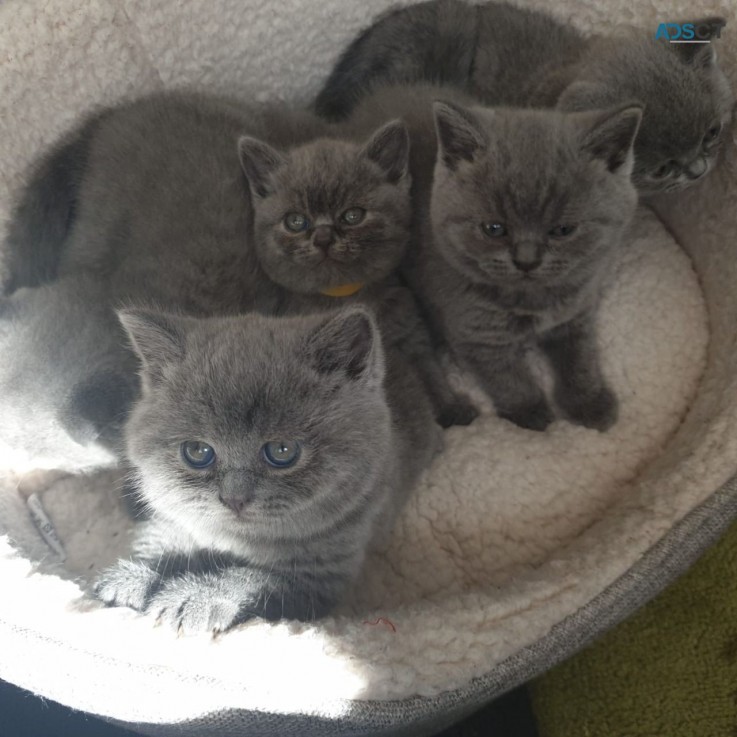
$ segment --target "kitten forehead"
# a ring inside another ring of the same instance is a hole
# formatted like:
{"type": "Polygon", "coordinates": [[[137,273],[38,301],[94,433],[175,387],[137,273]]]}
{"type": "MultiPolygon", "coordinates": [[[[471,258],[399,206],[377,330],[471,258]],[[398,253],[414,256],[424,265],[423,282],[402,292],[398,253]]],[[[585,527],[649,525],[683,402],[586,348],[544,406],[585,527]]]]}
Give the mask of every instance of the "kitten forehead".
{"type": "Polygon", "coordinates": [[[280,173],[279,178],[283,195],[291,201],[298,202],[311,214],[330,213],[334,210],[362,203],[377,188],[385,184],[361,154],[361,147],[350,142],[322,139],[291,151],[288,166],[280,173]]]}
{"type": "Polygon", "coordinates": [[[482,109],[473,110],[488,129],[490,141],[485,156],[472,170],[477,190],[488,195],[492,205],[499,206],[506,202],[506,208],[511,208],[531,218],[544,213],[551,208],[560,209],[584,195],[584,182],[601,176],[602,167],[581,151],[581,145],[585,128],[576,116],[552,111],[527,110],[523,111],[497,110],[490,116],[482,109]]]}

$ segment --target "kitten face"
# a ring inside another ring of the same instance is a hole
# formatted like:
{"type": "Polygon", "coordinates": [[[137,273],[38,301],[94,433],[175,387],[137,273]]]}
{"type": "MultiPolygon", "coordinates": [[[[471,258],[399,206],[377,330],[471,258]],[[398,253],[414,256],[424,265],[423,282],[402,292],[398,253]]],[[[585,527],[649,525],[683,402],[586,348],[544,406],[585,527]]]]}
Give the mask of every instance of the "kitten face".
{"type": "Polygon", "coordinates": [[[635,144],[635,161],[633,180],[641,194],[649,195],[680,190],[697,182],[710,172],[716,162],[723,142],[727,137],[733,113],[734,96],[727,80],[717,63],[714,41],[708,44],[672,44],[651,39],[631,40],[607,39],[597,48],[601,58],[586,73],[591,78],[574,84],[561,97],[558,107],[564,110],[582,110],[636,100],[645,106],[642,123],[635,144]]]}
{"type": "Polygon", "coordinates": [[[364,310],[352,309],[334,315],[276,319],[257,316],[205,320],[139,312],[124,312],[120,316],[142,361],[142,396],[131,415],[127,429],[127,454],[140,473],[143,500],[154,512],[191,533],[200,543],[217,548],[219,539],[229,550],[260,539],[306,539],[352,512],[376,502],[375,478],[389,443],[390,419],[383,392],[383,361],[378,334],[371,317],[364,310]]]}
{"type": "Polygon", "coordinates": [[[570,114],[540,111],[468,110],[436,102],[435,111],[439,146],[431,208],[436,244],[447,260],[473,281],[528,292],[571,284],[579,285],[591,275],[615,245],[633,213],[637,196],[629,175],[632,163],[631,148],[640,118],[640,109],[631,107],[610,111],[570,114]]]}
{"type": "Polygon", "coordinates": [[[395,122],[382,127],[364,146],[337,140],[319,140],[283,154],[255,139],[243,138],[239,143],[242,163],[251,187],[256,245],[261,264],[271,279],[290,290],[305,293],[315,293],[347,284],[373,282],[383,278],[397,267],[408,241],[411,213],[409,194],[410,178],[407,172],[409,137],[403,124],[395,122]]]}

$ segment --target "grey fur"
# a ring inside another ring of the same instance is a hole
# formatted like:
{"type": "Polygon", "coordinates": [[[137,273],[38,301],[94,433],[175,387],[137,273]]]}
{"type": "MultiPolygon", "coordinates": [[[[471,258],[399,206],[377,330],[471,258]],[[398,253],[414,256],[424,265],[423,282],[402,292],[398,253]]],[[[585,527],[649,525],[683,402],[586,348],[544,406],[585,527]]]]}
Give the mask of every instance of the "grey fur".
{"type": "Polygon", "coordinates": [[[354,125],[371,125],[375,118],[402,116],[409,126],[413,144],[412,167],[418,216],[417,247],[409,250],[405,271],[438,334],[461,365],[472,371],[493,400],[499,414],[524,427],[543,430],[555,417],[527,363],[527,351],[538,348],[547,357],[556,379],[555,401],[564,418],[603,431],[617,419],[617,403],[600,370],[595,339],[595,319],[599,296],[636,205],[637,195],[631,181],[632,145],[642,110],[632,106],[570,114],[553,111],[471,108],[457,104],[469,98],[451,89],[422,86],[379,89],[361,104],[354,115],[354,125]],[[482,231],[482,223],[502,223],[508,234],[493,238],[482,231]],[[558,226],[576,226],[570,235],[556,238],[548,233],[558,226]],[[439,98],[453,101],[435,104],[433,126],[432,101],[439,98]]]}
{"type": "Polygon", "coordinates": [[[133,561],[123,561],[102,574],[95,591],[105,602],[149,612],[183,632],[221,631],[252,617],[314,619],[328,614],[354,580],[371,539],[393,519],[406,494],[439,447],[439,430],[411,369],[396,354],[386,365],[380,336],[371,315],[358,307],[329,314],[288,318],[250,316],[198,319],[129,310],[120,315],[142,361],[143,393],[126,427],[128,456],[139,472],[142,500],[153,516],[140,530],[133,561]],[[299,440],[302,454],[294,467],[275,470],[264,460],[263,445],[273,440],[299,440]],[[192,470],[182,459],[180,445],[189,440],[205,441],[218,455],[211,468],[192,470]]]}
{"type": "MultiPolygon", "coordinates": [[[[337,64],[316,102],[317,111],[331,119],[345,118],[368,90],[384,84],[427,82],[453,84],[489,106],[554,107],[566,111],[602,109],[637,101],[646,107],[635,146],[634,182],[642,196],[683,189],[707,174],[714,165],[733,114],[734,96],[727,80],[716,62],[715,45],[673,45],[654,39],[655,31],[587,38],[544,12],[493,2],[473,6],[461,0],[433,0],[393,11],[383,16],[351,43],[337,64]],[[657,174],[666,163],[673,171],[664,177],[657,174]]],[[[723,18],[711,17],[694,22],[712,27],[714,35],[725,23],[723,18]]]]}
{"type": "Polygon", "coordinates": [[[0,300],[0,341],[3,359],[0,363],[0,395],[2,399],[2,422],[0,426],[0,441],[20,453],[27,451],[28,460],[13,458],[13,463],[25,462],[36,467],[75,471],[84,471],[115,464],[122,452],[122,428],[131,402],[137,393],[136,360],[124,346],[124,334],[101,288],[91,279],[79,277],[36,288],[24,288],[0,300]]]}

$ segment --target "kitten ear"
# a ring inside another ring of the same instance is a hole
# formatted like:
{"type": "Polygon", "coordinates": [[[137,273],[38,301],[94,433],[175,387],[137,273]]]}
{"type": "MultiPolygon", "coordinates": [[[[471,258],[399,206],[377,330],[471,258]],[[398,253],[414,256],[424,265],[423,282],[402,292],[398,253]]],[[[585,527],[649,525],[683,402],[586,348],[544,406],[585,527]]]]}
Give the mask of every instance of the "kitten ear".
{"type": "Polygon", "coordinates": [[[145,376],[154,381],[161,379],[167,366],[181,361],[184,355],[184,336],[180,322],[175,316],[150,311],[127,309],[118,311],[118,317],[129,337],[136,353],[142,362],[145,376]]]}
{"type": "Polygon", "coordinates": [[[249,182],[252,192],[259,197],[265,197],[273,192],[273,186],[271,174],[287,162],[282,155],[269,145],[257,139],[243,135],[238,141],[238,149],[241,165],[249,182]]]}
{"type": "Polygon", "coordinates": [[[630,103],[613,109],[574,114],[579,120],[583,128],[582,150],[590,154],[593,158],[603,160],[611,173],[621,171],[629,175],[633,161],[632,148],[642,117],[643,109],[640,105],[630,103]]]}
{"type": "MultiPolygon", "coordinates": [[[[717,57],[715,47],[710,43],[675,43],[669,44],[682,61],[697,68],[708,68],[714,65],[717,57]]],[[[719,16],[712,16],[689,21],[697,34],[696,38],[700,41],[710,41],[720,37],[722,28],[726,25],[726,19],[719,16]]]]}
{"type": "Polygon", "coordinates": [[[373,135],[362,151],[362,154],[379,165],[385,171],[390,182],[395,182],[402,178],[408,172],[410,142],[408,130],[402,120],[395,120],[385,125],[377,131],[373,135]]]}
{"type": "Polygon", "coordinates": [[[342,373],[351,381],[361,381],[379,384],[384,378],[384,361],[380,335],[373,317],[366,310],[359,308],[349,308],[340,312],[319,326],[308,339],[307,350],[309,359],[318,372],[327,374],[342,373]]]}
{"type": "Polygon", "coordinates": [[[466,109],[451,103],[436,101],[433,105],[433,109],[440,156],[450,169],[454,169],[461,160],[472,161],[476,153],[488,146],[488,136],[473,113],[466,109]]]}

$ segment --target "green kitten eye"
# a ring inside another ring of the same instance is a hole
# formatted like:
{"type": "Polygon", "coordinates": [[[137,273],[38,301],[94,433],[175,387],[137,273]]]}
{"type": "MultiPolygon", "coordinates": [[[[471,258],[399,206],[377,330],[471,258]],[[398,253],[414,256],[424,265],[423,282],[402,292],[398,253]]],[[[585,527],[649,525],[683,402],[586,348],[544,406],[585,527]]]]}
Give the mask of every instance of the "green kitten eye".
{"type": "Polygon", "coordinates": [[[363,208],[355,207],[347,210],[341,214],[340,219],[345,223],[349,225],[355,225],[359,223],[364,219],[366,212],[363,208]]]}
{"type": "Polygon", "coordinates": [[[719,136],[721,132],[722,128],[721,122],[711,127],[706,133],[703,138],[703,143],[706,144],[713,143],[719,136]]]}
{"type": "Polygon", "coordinates": [[[203,469],[213,464],[216,458],[216,454],[213,448],[208,444],[201,441],[185,441],[180,445],[181,454],[184,461],[191,467],[197,469],[203,469]]]}
{"type": "Polygon", "coordinates": [[[554,238],[564,238],[570,236],[576,229],[576,225],[560,225],[555,227],[548,231],[548,235],[554,238]]]}
{"type": "Polygon", "coordinates": [[[486,235],[490,237],[495,238],[501,237],[507,234],[507,231],[504,225],[500,223],[482,223],[481,227],[483,231],[486,235]]]}
{"type": "Polygon", "coordinates": [[[302,214],[294,212],[290,212],[285,217],[283,222],[287,229],[293,232],[302,232],[308,229],[310,226],[308,219],[302,214]]]}
{"type": "Polygon", "coordinates": [[[672,175],[676,170],[677,166],[676,162],[672,161],[668,161],[660,166],[654,171],[652,176],[657,179],[663,179],[668,177],[672,175]]]}
{"type": "Polygon", "coordinates": [[[277,468],[286,468],[295,464],[299,458],[301,450],[300,442],[293,440],[280,440],[268,442],[262,448],[263,455],[268,464],[277,468]]]}

